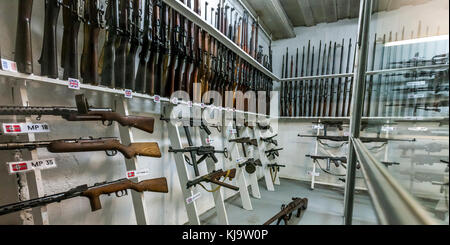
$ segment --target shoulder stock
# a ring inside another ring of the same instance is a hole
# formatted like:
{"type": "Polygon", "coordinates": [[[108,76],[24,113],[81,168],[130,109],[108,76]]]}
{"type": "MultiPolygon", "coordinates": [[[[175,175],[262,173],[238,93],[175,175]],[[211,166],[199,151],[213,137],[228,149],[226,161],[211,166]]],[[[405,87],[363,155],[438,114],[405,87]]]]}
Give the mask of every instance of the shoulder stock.
{"type": "MultiPolygon", "coordinates": [[[[101,113],[103,119],[106,120],[111,121],[115,121],[122,125],[123,126],[127,126],[136,128],[144,131],[149,133],[153,133],[154,129],[154,118],[149,117],[129,116],[122,116],[122,115],[118,113],[104,112],[106,113],[101,113]]],[[[96,114],[96,111],[92,113],[96,114]]]]}
{"type": "Polygon", "coordinates": [[[127,158],[131,158],[137,156],[143,156],[159,158],[162,156],[159,148],[158,143],[133,143],[126,147],[125,146],[124,152],[122,152],[127,158]]]}
{"type": "Polygon", "coordinates": [[[138,192],[142,192],[146,191],[153,192],[168,193],[168,189],[167,182],[166,178],[162,177],[162,178],[151,179],[142,181],[138,183],[137,184],[133,183],[132,189],[138,192]]]}

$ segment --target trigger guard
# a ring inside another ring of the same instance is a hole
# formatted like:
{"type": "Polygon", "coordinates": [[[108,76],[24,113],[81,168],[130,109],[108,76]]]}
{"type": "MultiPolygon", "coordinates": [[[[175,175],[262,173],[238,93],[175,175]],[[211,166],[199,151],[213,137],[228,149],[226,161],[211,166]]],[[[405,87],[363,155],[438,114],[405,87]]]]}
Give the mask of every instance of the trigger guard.
{"type": "Polygon", "coordinates": [[[229,156],[227,148],[224,148],[224,153],[223,153],[225,157],[225,158],[229,158],[227,157],[229,156]]]}
{"type": "Polygon", "coordinates": [[[113,157],[111,156],[116,156],[118,152],[117,150],[106,150],[105,152],[107,156],[113,157]]]}

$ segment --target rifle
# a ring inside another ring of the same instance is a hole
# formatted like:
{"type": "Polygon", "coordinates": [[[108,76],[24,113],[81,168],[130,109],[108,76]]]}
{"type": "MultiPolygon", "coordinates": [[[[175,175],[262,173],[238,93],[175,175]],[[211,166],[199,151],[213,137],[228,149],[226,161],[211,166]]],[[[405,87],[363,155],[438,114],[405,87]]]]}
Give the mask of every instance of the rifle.
{"type": "Polygon", "coordinates": [[[278,136],[278,134],[275,135],[270,137],[264,138],[260,137],[262,138],[259,139],[267,143],[272,144],[276,146],[278,146],[278,142],[275,140],[272,139],[278,136]]]}
{"type": "Polygon", "coordinates": [[[141,51],[139,55],[139,61],[138,68],[135,80],[135,91],[142,93],[150,92],[150,90],[153,90],[153,84],[151,80],[153,77],[153,70],[148,69],[148,67],[153,68],[153,64],[150,64],[152,55],[151,48],[153,40],[153,0],[147,0],[145,4],[144,23],[144,27],[142,39],[142,47],[141,51]]]}
{"type": "Polygon", "coordinates": [[[120,32],[119,34],[117,43],[118,43],[117,49],[115,55],[114,67],[115,71],[115,88],[122,89],[126,89],[126,75],[127,57],[127,53],[131,36],[130,24],[131,22],[131,12],[132,8],[130,0],[120,0],[119,9],[119,28],[120,32]]]}
{"type": "Polygon", "coordinates": [[[281,211],[264,223],[263,225],[269,225],[275,221],[277,220],[277,225],[279,225],[283,219],[284,223],[285,221],[285,225],[287,225],[287,222],[291,219],[293,211],[297,210],[297,214],[296,217],[300,217],[302,210],[307,210],[308,200],[307,198],[292,198],[292,202],[286,205],[284,203],[281,207],[281,211]]]}
{"type": "Polygon", "coordinates": [[[84,42],[82,55],[81,60],[81,68],[80,72],[84,83],[89,83],[93,85],[97,85],[99,81],[98,76],[97,67],[98,69],[98,40],[100,29],[105,27],[104,18],[104,10],[103,10],[99,0],[85,0],[85,16],[84,18],[86,22],[84,24],[84,42]]]}
{"type": "Polygon", "coordinates": [[[245,169],[248,174],[253,174],[256,170],[256,166],[262,166],[262,164],[260,160],[255,160],[254,158],[250,158],[245,162],[238,165],[239,168],[243,168],[241,167],[245,166],[245,169]]]}
{"type": "Polygon", "coordinates": [[[19,6],[17,23],[17,27],[15,47],[15,57],[14,59],[17,65],[18,71],[22,73],[31,74],[33,73],[33,60],[32,51],[31,28],[31,22],[32,12],[33,0],[19,0],[19,6]]]}
{"type": "MultiPolygon", "coordinates": [[[[285,86],[283,82],[281,84],[281,88],[280,105],[280,115],[281,117],[285,116],[284,111],[284,99],[285,101],[284,94],[284,88],[285,86]]],[[[281,78],[286,78],[285,75],[284,71],[285,63],[284,55],[283,54],[282,63],[282,71],[281,78]]]]}
{"type": "MultiPolygon", "coordinates": [[[[311,117],[313,116],[313,106],[312,108],[313,100],[313,80],[310,80],[309,83],[308,100],[308,116],[311,117]]],[[[315,47],[313,47],[312,50],[312,54],[310,71],[310,75],[312,76],[314,72],[314,51],[315,47]]],[[[320,58],[320,52],[319,54],[319,60],[320,58]]]]}
{"type": "Polygon", "coordinates": [[[92,212],[102,209],[100,198],[100,196],[105,194],[109,195],[115,193],[117,197],[121,197],[127,195],[129,189],[139,192],[153,192],[168,193],[167,181],[165,177],[161,178],[145,180],[135,184],[133,181],[126,179],[122,179],[110,182],[98,183],[92,186],[82,185],[69,190],[65,192],[28,200],[17,203],[0,206],[0,216],[18,211],[41,206],[81,196],[89,198],[92,212]]]}
{"type": "MultiPolygon", "coordinates": [[[[350,80],[350,82],[349,97],[348,95],[349,99],[347,109],[347,117],[351,116],[350,115],[350,111],[352,102],[353,91],[353,87],[354,77],[352,76],[350,80]]],[[[353,60],[352,73],[354,73],[355,67],[356,55],[356,51],[357,45],[355,45],[354,52],[353,60]]]]}
{"type": "Polygon", "coordinates": [[[136,61],[137,52],[141,44],[141,36],[144,31],[140,29],[141,27],[141,20],[142,4],[142,0],[133,0],[133,4],[129,11],[132,11],[132,16],[130,12],[128,13],[130,17],[128,30],[129,30],[128,38],[130,41],[130,47],[128,53],[126,57],[125,80],[125,88],[130,89],[134,91],[135,89],[135,83],[136,61]]]}
{"type": "Polygon", "coordinates": [[[440,110],[439,107],[448,107],[449,105],[449,101],[447,100],[441,100],[443,101],[431,102],[427,102],[420,104],[388,104],[384,106],[387,107],[399,107],[397,106],[406,107],[410,107],[414,108],[414,113],[418,112],[416,111],[418,110],[431,111],[437,112],[441,112],[441,108],[440,110]]]}
{"type": "MultiPolygon", "coordinates": [[[[342,79],[340,76],[338,79],[337,92],[336,101],[336,105],[335,112],[336,110],[335,116],[338,117],[339,115],[339,108],[341,96],[342,84],[342,79]]],[[[342,74],[343,67],[343,63],[345,44],[345,40],[343,37],[342,41],[340,58],[339,67],[339,74],[342,74]]],[[[330,112],[331,113],[331,109],[330,112]]],[[[331,114],[329,115],[331,116],[331,114]]]]}
{"type": "Polygon", "coordinates": [[[41,64],[41,75],[50,77],[51,78],[57,78],[58,76],[57,46],[57,26],[60,9],[62,4],[62,0],[46,0],[45,3],[45,19],[44,26],[43,43],[41,56],[38,62],[41,64]]]}
{"type": "MultiPolygon", "coordinates": [[[[329,116],[331,117],[333,113],[333,109],[334,91],[335,80],[334,76],[331,80],[331,88],[329,94],[329,101],[328,115],[327,113],[326,115],[324,111],[324,115],[329,116]]],[[[338,43],[334,42],[333,54],[332,63],[331,74],[335,74],[336,62],[336,52],[337,44],[338,43]]],[[[327,91],[326,93],[328,93],[328,87],[329,86],[327,86],[325,90],[327,91]]],[[[327,94],[324,96],[328,96],[327,94]]],[[[326,84],[328,85],[328,83],[326,84]]]]}
{"type": "Polygon", "coordinates": [[[402,155],[405,155],[410,149],[413,153],[416,150],[423,150],[427,152],[428,153],[438,153],[442,151],[443,150],[449,149],[449,147],[438,143],[428,143],[430,144],[420,145],[400,145],[398,148],[402,150],[402,155]]]}
{"type": "MultiPolygon", "coordinates": [[[[365,116],[370,117],[371,111],[372,98],[373,82],[374,75],[371,75],[369,79],[367,91],[367,104],[365,116]]],[[[372,53],[371,71],[375,70],[376,55],[377,39],[377,35],[375,32],[374,37],[374,39],[372,53]]]]}
{"type": "Polygon", "coordinates": [[[384,162],[380,162],[388,168],[390,166],[396,165],[400,165],[400,163],[398,162],[390,162],[382,161],[384,162]]]}
{"type": "Polygon", "coordinates": [[[315,162],[319,160],[325,160],[327,161],[327,165],[326,170],[330,171],[331,163],[334,163],[336,167],[338,167],[343,163],[347,163],[347,158],[345,157],[338,157],[324,156],[306,155],[304,156],[310,158],[315,162]]]}
{"type": "MultiPolygon", "coordinates": [[[[374,137],[373,137],[362,137],[358,138],[360,140],[364,143],[386,143],[390,141],[413,142],[417,141],[415,140],[417,139],[410,139],[412,140],[406,139],[384,138],[374,137]]],[[[326,136],[306,135],[300,135],[299,133],[298,137],[303,137],[316,138],[320,140],[328,140],[337,142],[341,142],[348,141],[350,137],[346,136],[326,136]]]]}
{"type": "MultiPolygon", "coordinates": [[[[318,116],[319,98],[319,84],[320,82],[320,87],[322,87],[322,79],[318,80],[320,81],[314,81],[314,97],[313,108],[311,116],[318,116]]],[[[321,57],[322,41],[320,41],[318,54],[317,69],[316,75],[319,76],[320,74],[320,65],[321,57]]],[[[326,43],[325,45],[323,59],[324,60],[325,60],[326,50],[326,43]]],[[[322,62],[323,69],[322,70],[322,75],[324,72],[324,66],[325,62],[322,62]]],[[[311,90],[313,85],[311,83],[311,90]]],[[[314,66],[314,63],[312,63],[312,66],[314,66]]]]}
{"type": "Polygon", "coordinates": [[[411,163],[419,165],[433,165],[436,163],[446,163],[448,164],[448,156],[433,155],[427,154],[415,154],[411,156],[410,155],[411,161],[411,163]],[[447,159],[447,160],[443,160],[443,159],[447,159]]]}
{"type": "MultiPolygon", "coordinates": [[[[347,99],[348,85],[348,81],[349,83],[348,77],[346,77],[344,83],[343,99],[341,113],[341,117],[343,117],[347,115],[345,111],[346,109],[347,99]]],[[[350,65],[350,58],[352,46],[352,39],[350,39],[349,42],[347,57],[347,64],[346,71],[347,75],[349,73],[350,65]]]]}
{"type": "Polygon", "coordinates": [[[43,114],[44,115],[60,116],[67,121],[102,121],[105,126],[110,126],[114,120],[123,126],[134,127],[149,133],[153,133],[154,127],[154,118],[134,116],[123,116],[109,108],[96,108],[90,107],[84,95],[77,95],[76,98],[77,107],[65,107],[61,106],[43,107],[17,106],[0,106],[0,115],[23,115],[28,116],[33,115],[37,115],[39,120],[43,114]]]}
{"type": "Polygon", "coordinates": [[[266,150],[265,153],[268,158],[272,156],[274,158],[276,157],[274,156],[279,156],[279,151],[283,150],[283,148],[280,148],[276,149],[266,150]]]}
{"type": "Polygon", "coordinates": [[[209,157],[217,164],[218,160],[215,155],[215,153],[219,153],[224,154],[225,158],[228,158],[228,153],[227,148],[223,148],[225,149],[223,151],[217,150],[212,146],[202,146],[198,147],[192,146],[191,146],[181,149],[174,149],[170,146],[168,152],[177,153],[190,153],[192,162],[191,164],[188,160],[188,164],[192,165],[194,167],[194,171],[196,176],[199,176],[198,165],[209,157]],[[201,158],[197,160],[194,156],[201,156],[201,158]]]}
{"type": "Polygon", "coordinates": [[[83,21],[84,9],[83,10],[84,5],[83,0],[78,0],[72,1],[68,0],[64,0],[63,17],[64,26],[63,41],[61,53],[61,65],[64,70],[63,80],[67,80],[69,78],[73,78],[77,79],[79,78],[78,47],[78,35],[81,23],[83,21]]]}
{"type": "Polygon", "coordinates": [[[275,163],[273,164],[267,164],[267,167],[270,168],[271,168],[271,170],[275,172],[279,172],[281,167],[287,167],[284,165],[280,165],[275,163]]]}
{"type": "Polygon", "coordinates": [[[243,137],[245,138],[231,139],[230,138],[229,142],[233,142],[238,143],[251,145],[256,146],[258,146],[257,140],[255,139],[251,139],[248,137],[243,137]]]}
{"type": "Polygon", "coordinates": [[[119,0],[110,0],[106,11],[107,27],[108,25],[107,35],[103,49],[103,63],[101,67],[101,85],[107,86],[113,88],[115,87],[115,75],[115,61],[116,45],[116,41],[120,32],[119,27],[119,0]]]}
{"type": "MultiPolygon", "coordinates": [[[[294,111],[293,116],[296,117],[298,116],[297,104],[298,92],[298,81],[295,81],[294,84],[295,84],[294,87],[294,111]]],[[[295,77],[298,77],[298,73],[299,59],[299,51],[297,47],[296,57],[295,70],[295,77]]]]}
{"type": "Polygon", "coordinates": [[[19,143],[6,143],[0,144],[0,150],[17,150],[24,149],[33,150],[37,148],[47,148],[48,151],[52,153],[63,153],[82,152],[101,151],[105,151],[108,156],[115,156],[120,151],[128,160],[136,156],[143,156],[161,158],[161,153],[157,143],[133,143],[127,146],[120,144],[118,138],[112,137],[110,138],[102,138],[94,139],[96,138],[80,139],[70,139],[47,141],[21,142],[19,143]]]}
{"type": "Polygon", "coordinates": [[[199,185],[203,186],[201,182],[206,182],[216,184],[216,185],[225,187],[233,190],[238,191],[239,189],[238,187],[219,181],[221,177],[227,178],[231,181],[235,177],[236,171],[236,169],[226,170],[228,171],[219,170],[213,171],[213,172],[203,176],[195,180],[189,181],[186,183],[187,189],[191,188],[193,186],[199,185]]]}
{"type": "MultiPolygon", "coordinates": [[[[382,86],[382,80],[383,76],[381,73],[378,77],[377,94],[377,98],[375,102],[378,105],[376,106],[375,107],[374,116],[379,116],[380,112],[380,110],[378,104],[380,104],[383,96],[382,94],[383,94],[381,90],[382,86]]],[[[383,37],[381,51],[379,69],[382,70],[383,70],[384,64],[385,48],[386,49],[385,45],[386,41],[386,34],[384,34],[383,37]]]]}
{"type": "Polygon", "coordinates": [[[421,58],[417,56],[410,59],[406,61],[394,62],[390,62],[391,65],[399,65],[401,66],[397,68],[407,67],[409,67],[412,65],[417,66],[417,64],[421,64],[424,66],[435,65],[448,64],[449,60],[449,56],[448,52],[443,54],[436,55],[431,58],[432,59],[427,59],[421,58]]]}

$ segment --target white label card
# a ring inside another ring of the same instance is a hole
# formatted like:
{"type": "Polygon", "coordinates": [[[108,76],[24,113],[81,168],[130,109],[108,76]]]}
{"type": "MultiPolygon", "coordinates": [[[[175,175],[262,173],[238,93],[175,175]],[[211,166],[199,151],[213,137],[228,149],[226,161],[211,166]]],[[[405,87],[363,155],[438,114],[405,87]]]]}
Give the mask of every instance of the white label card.
{"type": "Polygon", "coordinates": [[[238,158],[237,160],[236,158],[236,163],[240,164],[238,163],[242,163],[246,160],[243,158],[238,158]]]}
{"type": "Polygon", "coordinates": [[[409,131],[420,131],[425,132],[423,131],[428,131],[428,128],[424,127],[411,127],[413,128],[408,128],[409,131]]]}
{"type": "Polygon", "coordinates": [[[413,82],[409,82],[408,81],[407,86],[412,86],[410,87],[417,86],[424,86],[426,85],[426,81],[417,81],[413,82]]]}
{"type": "Polygon", "coordinates": [[[230,129],[229,132],[229,134],[237,134],[237,130],[235,129],[230,129]]]}
{"type": "Polygon", "coordinates": [[[390,126],[382,126],[381,131],[388,132],[394,131],[396,129],[394,127],[390,126]]]}
{"type": "Polygon", "coordinates": [[[45,169],[56,168],[57,166],[54,158],[50,159],[38,160],[27,161],[15,162],[9,162],[7,163],[8,167],[9,174],[13,174],[21,172],[26,172],[31,171],[35,169],[45,169]]]}
{"type": "Polygon", "coordinates": [[[210,144],[214,142],[214,140],[208,136],[205,141],[206,141],[207,144],[210,144]]]}
{"type": "Polygon", "coordinates": [[[204,103],[201,103],[200,106],[203,110],[206,106],[204,103]]]}
{"type": "Polygon", "coordinates": [[[315,176],[315,177],[319,177],[320,175],[320,173],[316,172],[308,171],[308,175],[315,176]]]}
{"type": "Polygon", "coordinates": [[[150,170],[148,169],[142,169],[144,170],[139,170],[127,171],[127,179],[135,178],[143,176],[150,174],[150,170]]]}
{"type": "Polygon", "coordinates": [[[175,97],[171,99],[170,102],[175,105],[179,104],[178,103],[178,98],[175,97]]]}
{"type": "Polygon", "coordinates": [[[187,104],[187,105],[189,108],[193,107],[193,102],[192,101],[188,101],[187,104]]]}
{"type": "Polygon", "coordinates": [[[408,97],[409,99],[416,98],[425,98],[426,94],[425,96],[425,93],[419,93],[417,94],[409,94],[408,97]]]}
{"type": "Polygon", "coordinates": [[[125,89],[124,94],[125,98],[127,98],[131,99],[133,97],[132,92],[133,91],[129,89],[125,89]]]}
{"type": "Polygon", "coordinates": [[[4,59],[1,59],[2,66],[3,70],[12,72],[16,72],[16,73],[18,72],[17,67],[17,66],[16,62],[4,59]]]}
{"type": "Polygon", "coordinates": [[[27,123],[22,123],[6,124],[7,123],[3,124],[3,133],[6,134],[16,134],[35,133],[39,133],[50,132],[50,130],[49,125],[45,123],[41,124],[27,123]]]}
{"type": "Polygon", "coordinates": [[[314,128],[312,129],[316,129],[323,130],[324,129],[324,125],[322,124],[319,124],[311,126],[314,128]]]}
{"type": "Polygon", "coordinates": [[[199,198],[200,198],[201,194],[199,191],[198,193],[197,193],[186,199],[186,203],[189,204],[193,202],[199,198]]]}
{"type": "Polygon", "coordinates": [[[76,90],[80,90],[80,81],[78,79],[70,78],[68,80],[68,88],[76,90]]]}

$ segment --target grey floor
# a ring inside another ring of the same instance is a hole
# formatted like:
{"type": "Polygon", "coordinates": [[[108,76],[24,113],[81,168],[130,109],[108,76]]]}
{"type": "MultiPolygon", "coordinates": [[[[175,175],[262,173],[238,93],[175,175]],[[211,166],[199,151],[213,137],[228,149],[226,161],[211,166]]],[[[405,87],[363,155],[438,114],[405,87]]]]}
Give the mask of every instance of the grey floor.
{"type": "MultiPolygon", "coordinates": [[[[231,225],[259,225],[265,222],[280,211],[280,205],[289,203],[292,197],[308,198],[308,208],[303,213],[301,217],[297,219],[294,214],[288,225],[340,225],[343,223],[344,195],[343,190],[335,189],[331,189],[331,187],[323,187],[317,186],[313,191],[309,187],[309,183],[294,180],[280,179],[281,185],[275,186],[275,192],[268,192],[262,179],[259,183],[261,199],[251,198],[253,210],[249,211],[242,208],[240,196],[236,195],[226,200],[225,202],[229,223],[231,225]]],[[[377,224],[376,217],[370,200],[366,193],[357,193],[355,197],[353,220],[353,224],[358,225],[372,225],[377,224]]],[[[200,216],[201,223],[205,225],[213,225],[218,224],[214,207],[200,216]]]]}

